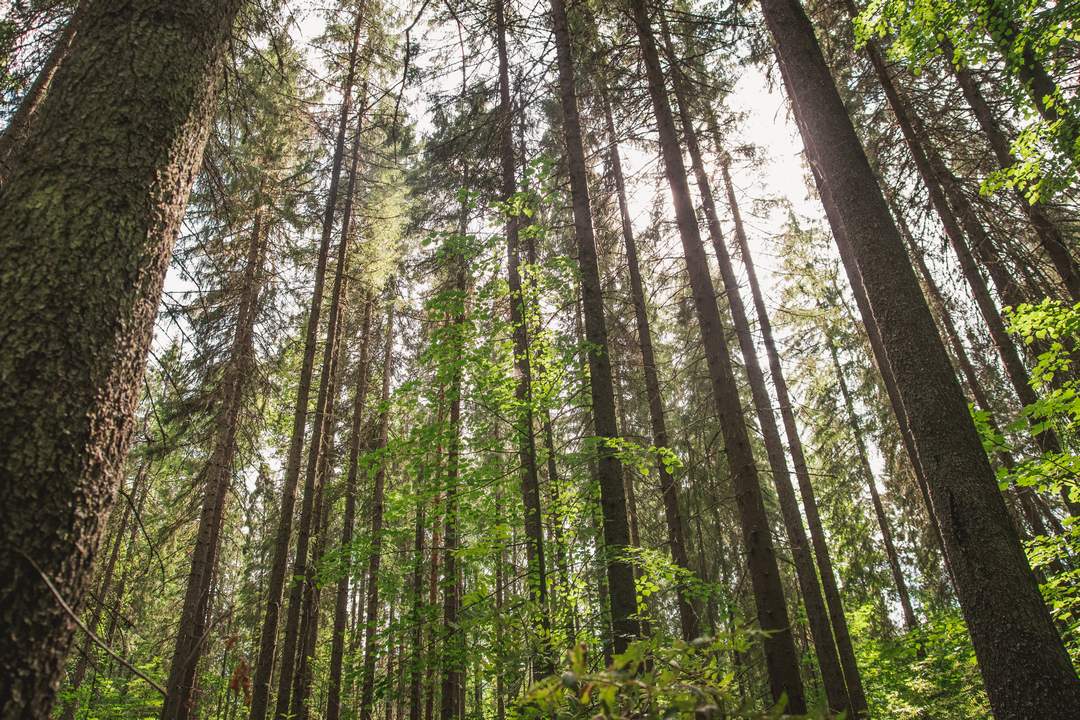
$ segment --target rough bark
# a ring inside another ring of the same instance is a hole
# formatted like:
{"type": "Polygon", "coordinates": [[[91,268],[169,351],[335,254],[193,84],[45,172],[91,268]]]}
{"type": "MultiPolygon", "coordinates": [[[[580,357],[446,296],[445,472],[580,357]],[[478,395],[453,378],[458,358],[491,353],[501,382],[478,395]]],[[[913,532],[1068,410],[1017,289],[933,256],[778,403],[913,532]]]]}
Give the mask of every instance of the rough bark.
{"type": "Polygon", "coordinates": [[[350,548],[354,532],[359,458],[362,441],[364,412],[368,385],[371,318],[373,301],[369,290],[366,297],[360,334],[360,354],[357,365],[354,383],[354,396],[350,429],[349,448],[341,542],[345,558],[336,587],[330,667],[327,693],[326,720],[339,720],[341,712],[341,680],[345,646],[345,634],[348,611],[348,596],[352,565],[352,552],[350,548]]]}
{"type": "Polygon", "coordinates": [[[0,717],[48,717],[76,625],[45,581],[78,612],[130,441],[132,423],[163,280],[187,197],[200,161],[213,108],[218,68],[240,0],[175,2],[102,0],[89,5],[80,19],[79,33],[36,113],[33,131],[20,150],[20,159],[0,190],[0,473],[0,545],[8,549],[0,560],[0,624],[6,629],[0,644],[0,717]]]}
{"type": "MultiPolygon", "coordinates": [[[[381,563],[386,470],[387,462],[385,458],[380,461],[374,477],[371,512],[371,545],[367,575],[367,594],[364,627],[364,653],[361,682],[361,720],[371,720],[373,705],[375,664],[376,660],[375,635],[378,624],[379,592],[379,576],[381,563]]],[[[383,370],[381,392],[381,407],[376,450],[385,450],[388,441],[390,384],[393,364],[393,303],[388,306],[385,322],[385,335],[383,353],[383,370]]]]}
{"type": "Polygon", "coordinates": [[[660,143],[663,164],[670,188],[717,409],[718,418],[735,491],[746,554],[760,626],[768,634],[763,643],[772,696],[776,702],[786,695],[788,713],[806,712],[805,696],[785,600],[756,466],[743,418],[743,412],[722,323],[692,200],[688,178],[676,132],[674,119],[666,93],[663,74],[646,4],[640,0],[634,0],[632,9],[644,60],[660,143]]]}
{"type": "Polygon", "coordinates": [[[306,326],[304,350],[297,386],[297,392],[289,451],[286,462],[280,510],[268,583],[266,606],[260,631],[259,652],[254,674],[250,720],[265,720],[269,705],[270,689],[277,645],[278,626],[287,568],[296,496],[307,424],[313,369],[317,348],[326,269],[337,206],[339,184],[345,149],[346,135],[351,109],[362,17],[358,15],[355,22],[332,162],[330,179],[324,213],[312,295],[306,326]]]}
{"type": "Polygon", "coordinates": [[[775,49],[816,176],[827,189],[840,227],[835,240],[848,246],[847,258],[855,262],[849,273],[862,281],[872,313],[863,320],[879,328],[887,363],[894,373],[901,404],[897,412],[906,414],[927,483],[934,516],[939,523],[960,603],[967,621],[992,708],[998,718],[1066,718],[1080,702],[1080,684],[1041,597],[974,427],[966,419],[966,403],[885,203],[820,50],[808,18],[797,0],[760,0],[766,22],[775,42],[775,49]]]}
{"type": "Polygon", "coordinates": [[[587,177],[587,168],[576,91],[572,43],[564,0],[551,0],[558,69],[563,136],[569,170],[575,235],[580,273],[585,337],[591,349],[588,353],[591,404],[597,455],[595,476],[600,487],[607,588],[611,614],[614,652],[621,653],[641,632],[634,615],[637,608],[632,564],[625,557],[629,542],[625,491],[622,481],[621,464],[607,441],[618,436],[609,349],[587,177]]]}
{"type": "Polygon", "coordinates": [[[44,62],[34,81],[10,118],[7,125],[0,133],[0,187],[7,175],[16,150],[26,142],[32,129],[35,116],[49,89],[57,71],[69,52],[77,31],[78,8],[68,20],[44,62]]]}

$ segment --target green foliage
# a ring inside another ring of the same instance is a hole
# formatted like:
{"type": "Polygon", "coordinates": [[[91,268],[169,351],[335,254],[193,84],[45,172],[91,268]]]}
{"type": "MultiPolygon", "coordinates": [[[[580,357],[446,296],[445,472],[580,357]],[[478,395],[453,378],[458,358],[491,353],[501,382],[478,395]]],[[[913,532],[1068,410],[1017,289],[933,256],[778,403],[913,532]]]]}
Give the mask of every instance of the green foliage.
{"type": "Polygon", "coordinates": [[[853,634],[857,638],[856,652],[872,716],[884,720],[967,720],[990,717],[989,707],[965,624],[956,610],[932,616],[917,628],[897,637],[875,637],[867,631],[876,610],[870,606],[863,606],[847,613],[853,634]]]}
{"type": "Polygon", "coordinates": [[[734,676],[720,659],[726,654],[745,649],[743,645],[713,638],[700,638],[688,644],[678,640],[670,645],[653,639],[633,642],[626,652],[615,657],[612,665],[600,671],[590,671],[587,655],[582,645],[568,651],[563,672],[537,683],[515,707],[516,717],[521,719],[544,718],[559,720],[618,720],[624,718],[718,720],[722,718],[793,718],[797,716],[783,715],[782,705],[767,711],[745,710],[738,698],[734,676]]]}

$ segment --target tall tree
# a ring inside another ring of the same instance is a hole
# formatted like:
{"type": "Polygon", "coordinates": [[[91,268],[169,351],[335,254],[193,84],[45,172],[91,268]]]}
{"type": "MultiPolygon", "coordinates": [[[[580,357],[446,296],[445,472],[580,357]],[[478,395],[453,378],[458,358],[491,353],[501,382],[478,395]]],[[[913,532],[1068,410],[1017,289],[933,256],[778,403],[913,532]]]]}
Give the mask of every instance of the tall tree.
{"type": "Polygon", "coordinates": [[[337,206],[338,189],[345,150],[346,134],[352,106],[352,94],[356,73],[362,16],[359,12],[355,17],[335,141],[312,292],[305,331],[304,352],[298,380],[291,437],[284,475],[284,485],[275,537],[257,660],[252,683],[251,720],[265,720],[269,704],[270,690],[277,646],[278,626],[288,563],[296,495],[307,425],[312,378],[323,299],[326,269],[337,206]]]}
{"type": "Polygon", "coordinates": [[[603,519],[603,534],[608,596],[612,623],[614,652],[621,653],[641,632],[635,614],[637,610],[633,568],[626,554],[630,541],[625,493],[621,465],[611,444],[618,436],[610,356],[587,176],[587,168],[576,89],[575,67],[569,23],[564,0],[551,0],[551,4],[558,68],[558,83],[562,116],[562,131],[570,182],[575,235],[580,273],[585,338],[589,345],[588,362],[593,428],[596,438],[596,478],[600,488],[603,519]]]}
{"type": "Polygon", "coordinates": [[[933,512],[940,527],[956,588],[972,638],[992,707],[999,718],[1068,717],[1068,708],[1080,704],[1080,683],[1040,595],[973,425],[955,420],[964,416],[966,404],[887,208],[818,45],[811,24],[798,0],[761,0],[761,5],[810,159],[843,227],[835,236],[838,243],[850,244],[850,274],[864,285],[872,314],[863,320],[879,327],[888,364],[895,375],[902,407],[896,412],[906,414],[927,483],[933,512]]]}
{"type": "MultiPolygon", "coordinates": [[[[519,221],[513,210],[508,209],[505,228],[507,249],[507,269],[511,308],[510,317],[513,333],[515,366],[518,377],[515,389],[515,398],[520,408],[518,415],[519,456],[522,467],[521,489],[524,508],[530,593],[540,615],[542,646],[534,668],[540,677],[553,673],[551,654],[547,648],[550,638],[550,619],[548,611],[547,584],[532,392],[531,366],[525,304],[520,267],[519,221]]],[[[499,81],[499,149],[501,165],[501,194],[504,202],[511,203],[516,191],[516,166],[513,135],[513,111],[510,83],[505,0],[494,0],[499,81]]]]}
{"type": "Polygon", "coordinates": [[[341,713],[341,680],[345,649],[345,633],[347,620],[349,583],[352,567],[352,545],[355,521],[357,487],[363,431],[363,421],[368,387],[369,355],[373,299],[369,291],[365,295],[363,317],[360,333],[360,355],[357,362],[354,379],[352,415],[350,428],[344,512],[342,525],[341,546],[346,557],[336,587],[331,656],[327,694],[326,720],[339,720],[341,713]]]}
{"type": "Polygon", "coordinates": [[[755,462],[742,416],[743,412],[735,378],[691,196],[688,178],[676,132],[674,118],[666,93],[664,77],[647,7],[644,2],[635,1],[631,6],[645,65],[664,167],[670,189],[707,362],[722,435],[738,503],[744,546],[747,553],[759,623],[767,635],[764,646],[773,701],[786,698],[788,711],[805,712],[806,702],[784,596],[755,462]]]}

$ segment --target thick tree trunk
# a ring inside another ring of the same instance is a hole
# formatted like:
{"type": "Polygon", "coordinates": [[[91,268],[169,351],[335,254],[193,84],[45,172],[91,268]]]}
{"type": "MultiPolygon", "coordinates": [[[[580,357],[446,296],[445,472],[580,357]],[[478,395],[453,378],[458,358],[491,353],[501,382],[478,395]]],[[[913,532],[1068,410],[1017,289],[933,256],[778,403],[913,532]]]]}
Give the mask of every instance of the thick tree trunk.
{"type": "Polygon", "coordinates": [[[354,84],[362,17],[358,15],[355,21],[336,139],[314,280],[314,286],[307,320],[304,349],[298,381],[291,439],[286,464],[279,517],[268,584],[266,606],[260,632],[259,653],[253,677],[253,689],[250,716],[251,720],[265,720],[269,705],[271,683],[274,666],[279,619],[286,577],[296,495],[306,431],[313,370],[323,298],[326,268],[336,212],[341,171],[344,157],[346,135],[352,106],[352,92],[354,84]]]}
{"type": "Polygon", "coordinates": [[[264,226],[261,207],[257,206],[249,243],[233,341],[221,387],[221,402],[210,459],[201,474],[204,490],[204,500],[191,561],[191,566],[167,684],[167,695],[161,711],[161,720],[185,720],[193,714],[195,701],[193,694],[196,670],[204,651],[205,631],[209,621],[211,585],[217,562],[221,530],[233,477],[241,413],[254,362],[254,336],[258,298],[261,291],[268,233],[264,226]]]}
{"type": "Polygon", "coordinates": [[[341,680],[345,646],[345,634],[348,610],[348,591],[352,568],[352,545],[354,531],[359,458],[362,441],[364,411],[366,404],[369,368],[369,352],[371,337],[371,318],[373,301],[370,291],[366,294],[360,337],[360,354],[356,368],[345,495],[345,504],[340,545],[346,555],[336,589],[331,654],[327,695],[326,720],[339,720],[341,713],[341,680]]]}
{"type": "Polygon", "coordinates": [[[0,718],[49,716],[76,623],[54,595],[54,590],[78,613],[129,444],[132,422],[161,289],[173,243],[206,140],[219,65],[240,1],[175,3],[156,0],[103,0],[89,4],[79,22],[79,33],[35,115],[34,127],[0,192],[0,432],[0,545],[6,548],[0,568],[0,718]]]}
{"type": "MultiPolygon", "coordinates": [[[[868,713],[867,703],[845,613],[824,531],[797,424],[791,399],[762,291],[760,286],[730,174],[729,159],[726,155],[721,160],[721,170],[734,226],[734,233],[742,259],[755,308],[784,427],[814,551],[820,573],[821,584],[852,710],[858,718],[868,713]]],[[[719,142],[719,135],[714,116],[709,112],[710,124],[719,142]]]]}
{"type": "MultiPolygon", "coordinates": [[[[625,184],[616,132],[609,102],[606,93],[602,98],[606,127],[610,144],[608,154],[611,171],[614,179],[620,215],[621,227],[629,274],[631,295],[643,368],[653,444],[661,448],[669,448],[670,444],[652,340],[642,276],[626,195],[625,184]]],[[[664,460],[658,459],[657,468],[672,560],[680,568],[690,570],[677,483],[664,460]]],[[[677,589],[677,600],[682,638],[688,642],[701,634],[698,619],[683,587],[677,589]]]]}
{"type": "MultiPolygon", "coordinates": [[[[126,539],[126,531],[132,507],[126,502],[115,531],[115,540],[103,570],[96,597],[97,603],[87,626],[93,633],[98,633],[106,601],[111,591],[116,566],[126,539]]],[[[87,638],[80,649],[80,655],[73,675],[68,685],[72,696],[64,704],[61,714],[61,720],[74,720],[77,707],[77,693],[85,678],[86,672],[90,665],[93,643],[87,638]]],[[[145,483],[146,466],[144,466],[134,480],[131,496],[139,496],[145,483]]]]}
{"type": "Polygon", "coordinates": [[[939,523],[960,602],[966,618],[992,706],[998,718],[1067,718],[1080,703],[1080,684],[1041,597],[976,432],[967,418],[966,403],[885,203],[820,50],[809,21],[797,0],[760,0],[810,159],[831,199],[841,230],[835,234],[839,244],[849,244],[850,274],[862,280],[872,313],[863,320],[879,327],[888,365],[894,374],[902,405],[896,411],[906,414],[928,486],[933,512],[939,523]]]}
{"type": "MultiPolygon", "coordinates": [[[[365,639],[361,683],[361,720],[371,720],[373,707],[375,664],[376,660],[375,633],[378,626],[379,591],[379,576],[382,557],[383,527],[386,470],[388,462],[386,458],[382,458],[375,473],[372,497],[371,518],[370,553],[367,574],[367,594],[364,627],[365,639]]],[[[377,444],[377,450],[384,451],[388,442],[390,385],[393,365],[393,302],[388,306],[385,322],[385,335],[383,353],[383,369],[381,395],[381,408],[377,444]]]]}
{"type": "MultiPolygon", "coordinates": [[[[546,567],[543,539],[543,527],[537,461],[527,320],[526,297],[522,290],[520,267],[519,218],[509,215],[506,220],[507,266],[514,345],[514,358],[517,377],[515,398],[520,408],[515,416],[521,466],[521,490],[524,509],[524,528],[526,536],[529,596],[539,615],[540,622],[541,646],[533,664],[537,678],[554,673],[552,652],[547,646],[550,636],[550,619],[548,611],[546,567]]],[[[499,136],[502,179],[501,191],[504,201],[509,202],[516,192],[516,168],[513,135],[513,120],[506,35],[505,0],[494,0],[495,9],[500,99],[499,136]]]]}
{"type": "Polygon", "coordinates": [[[551,0],[551,4],[558,66],[560,99],[563,116],[563,133],[570,179],[575,234],[580,272],[585,338],[591,348],[588,354],[592,414],[596,439],[596,475],[601,495],[605,562],[613,632],[613,651],[620,654],[641,633],[634,615],[637,608],[632,564],[624,556],[629,543],[625,492],[622,481],[621,464],[607,441],[618,437],[610,357],[587,177],[587,168],[575,86],[576,82],[571,38],[564,0],[551,0]]]}
{"type": "Polygon", "coordinates": [[[634,0],[632,7],[645,65],[665,170],[670,188],[717,408],[718,417],[736,495],[744,543],[760,627],[768,634],[763,642],[772,696],[775,702],[786,696],[786,711],[793,713],[805,713],[806,703],[790,623],[756,466],[743,418],[741,403],[706,257],[692,201],[687,173],[677,138],[674,119],[666,93],[663,73],[646,6],[642,0],[634,0]]]}

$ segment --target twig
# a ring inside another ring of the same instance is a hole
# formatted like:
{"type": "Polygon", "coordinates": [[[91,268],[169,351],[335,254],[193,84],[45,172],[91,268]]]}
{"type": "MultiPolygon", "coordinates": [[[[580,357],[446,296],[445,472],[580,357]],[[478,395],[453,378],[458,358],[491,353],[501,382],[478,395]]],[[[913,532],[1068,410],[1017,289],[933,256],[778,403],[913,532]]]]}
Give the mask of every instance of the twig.
{"type": "Polygon", "coordinates": [[[117,661],[160,693],[163,697],[167,696],[166,690],[131,664],[117,653],[88,628],[64,599],[50,579],[31,557],[19,548],[14,548],[16,552],[23,556],[27,561],[38,573],[63,609],[86,635],[91,640],[117,661]]]}

